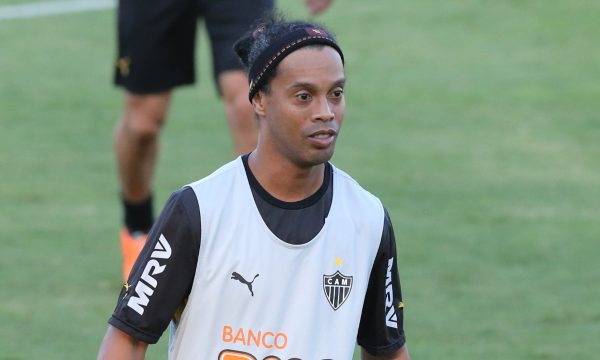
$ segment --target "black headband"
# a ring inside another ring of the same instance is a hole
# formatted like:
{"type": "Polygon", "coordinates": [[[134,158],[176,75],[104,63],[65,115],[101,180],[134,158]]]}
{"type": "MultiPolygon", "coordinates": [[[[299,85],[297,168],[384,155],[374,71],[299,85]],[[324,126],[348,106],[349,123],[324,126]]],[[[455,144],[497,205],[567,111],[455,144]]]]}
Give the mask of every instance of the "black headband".
{"type": "Polygon", "coordinates": [[[300,48],[311,45],[318,44],[326,45],[335,49],[339,54],[344,64],[344,55],[334,39],[325,31],[321,29],[313,27],[306,27],[294,31],[276,40],[260,53],[249,70],[249,79],[250,83],[249,98],[251,103],[254,96],[264,84],[267,74],[271,72],[284,58],[292,52],[300,48]]]}

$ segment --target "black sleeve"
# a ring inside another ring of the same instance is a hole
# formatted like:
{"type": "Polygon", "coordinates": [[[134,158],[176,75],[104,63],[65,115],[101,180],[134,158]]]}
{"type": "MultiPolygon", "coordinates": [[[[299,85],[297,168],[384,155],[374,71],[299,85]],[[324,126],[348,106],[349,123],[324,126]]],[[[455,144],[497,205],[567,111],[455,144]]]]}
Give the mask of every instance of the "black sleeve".
{"type": "Polygon", "coordinates": [[[132,270],[129,280],[120,293],[118,303],[109,323],[137,339],[150,344],[156,343],[177,311],[184,303],[190,292],[195,273],[200,243],[200,216],[198,203],[194,191],[190,188],[184,188],[172,194],[148,235],[147,242],[132,270]]]}
{"type": "Polygon", "coordinates": [[[384,224],[380,246],[370,276],[368,288],[365,297],[357,339],[358,344],[370,354],[376,356],[388,354],[401,348],[405,342],[405,336],[403,326],[403,314],[404,306],[402,299],[397,263],[396,244],[392,224],[388,213],[385,209],[384,224]]]}

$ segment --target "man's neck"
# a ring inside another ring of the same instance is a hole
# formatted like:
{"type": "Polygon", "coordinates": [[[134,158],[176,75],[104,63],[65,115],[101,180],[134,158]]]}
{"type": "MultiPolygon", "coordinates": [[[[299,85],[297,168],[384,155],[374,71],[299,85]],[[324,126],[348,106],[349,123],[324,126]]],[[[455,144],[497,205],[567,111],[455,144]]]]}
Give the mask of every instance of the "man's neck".
{"type": "Polygon", "coordinates": [[[290,161],[284,161],[281,159],[273,159],[267,158],[264,154],[254,151],[249,156],[248,161],[248,165],[254,176],[263,188],[272,196],[282,201],[289,202],[295,202],[307,198],[319,190],[323,182],[325,165],[321,164],[315,166],[303,168],[298,166],[290,161]]]}

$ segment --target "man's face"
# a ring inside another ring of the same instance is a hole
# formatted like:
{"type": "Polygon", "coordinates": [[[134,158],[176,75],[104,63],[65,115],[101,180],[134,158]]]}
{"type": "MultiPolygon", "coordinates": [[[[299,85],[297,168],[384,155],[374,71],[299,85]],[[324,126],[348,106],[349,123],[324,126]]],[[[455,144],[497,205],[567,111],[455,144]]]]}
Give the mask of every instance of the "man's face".
{"type": "Polygon", "coordinates": [[[301,48],[284,58],[278,66],[276,76],[270,81],[270,94],[260,93],[262,108],[258,110],[261,121],[259,132],[259,146],[272,151],[271,156],[282,156],[301,168],[315,166],[329,160],[333,155],[336,140],[343,122],[345,103],[343,90],[345,81],[343,64],[340,55],[330,46],[301,48]]]}

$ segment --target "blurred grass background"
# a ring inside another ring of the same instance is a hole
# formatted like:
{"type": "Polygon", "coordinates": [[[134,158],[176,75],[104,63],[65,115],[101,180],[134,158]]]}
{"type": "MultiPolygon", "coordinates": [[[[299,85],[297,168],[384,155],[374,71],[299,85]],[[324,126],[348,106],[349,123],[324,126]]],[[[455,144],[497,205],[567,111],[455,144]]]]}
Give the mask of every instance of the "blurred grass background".
{"type": "MultiPolygon", "coordinates": [[[[589,1],[526,0],[394,1],[337,0],[328,12],[318,18],[336,32],[347,56],[347,114],[334,162],[380,198],[388,208],[395,225],[406,311],[405,327],[413,359],[593,359],[600,353],[600,271],[598,255],[600,235],[600,46],[600,3],[589,1]]],[[[19,20],[0,20],[0,268],[0,359],[94,359],[120,288],[118,234],[121,216],[112,147],[112,129],[121,112],[121,93],[111,85],[114,50],[114,10],[19,20]]],[[[221,105],[213,88],[204,30],[200,31],[200,84],[177,91],[164,135],[155,184],[156,203],[159,208],[174,189],[208,174],[233,156],[221,105]]],[[[307,17],[301,0],[280,0],[281,8],[294,17],[307,17]]],[[[165,359],[166,340],[151,348],[148,359],[165,359]]],[[[0,0],[0,5],[15,4],[14,0],[0,0]]]]}

